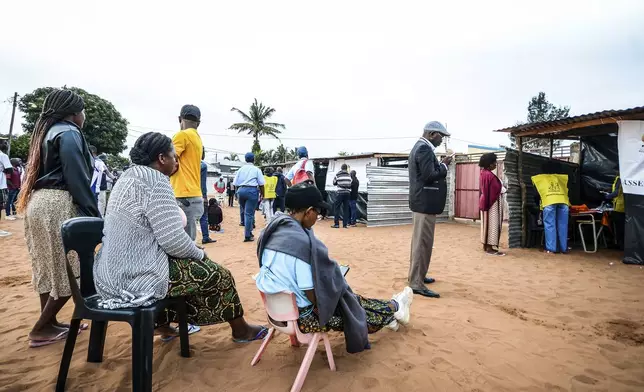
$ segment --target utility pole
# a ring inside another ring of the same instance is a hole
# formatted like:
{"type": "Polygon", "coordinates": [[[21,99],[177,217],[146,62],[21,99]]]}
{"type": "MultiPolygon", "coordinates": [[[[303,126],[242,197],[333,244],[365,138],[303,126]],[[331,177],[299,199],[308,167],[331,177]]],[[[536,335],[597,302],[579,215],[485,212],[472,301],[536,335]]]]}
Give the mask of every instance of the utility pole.
{"type": "Polygon", "coordinates": [[[11,149],[12,133],[15,116],[15,112],[16,110],[18,93],[16,92],[14,93],[13,102],[13,106],[11,118],[10,123],[9,135],[8,140],[8,146],[7,155],[10,156],[11,149]]]}

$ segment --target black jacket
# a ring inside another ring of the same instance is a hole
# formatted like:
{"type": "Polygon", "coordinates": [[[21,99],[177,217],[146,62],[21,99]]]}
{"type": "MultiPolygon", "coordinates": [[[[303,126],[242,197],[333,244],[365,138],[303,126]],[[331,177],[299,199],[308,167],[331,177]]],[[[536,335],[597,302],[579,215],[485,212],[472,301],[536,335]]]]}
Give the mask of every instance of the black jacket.
{"type": "Polygon", "coordinates": [[[90,188],[93,171],[93,164],[86,140],[74,123],[63,121],[52,126],[46,134],[41,147],[41,160],[37,180],[34,186],[34,190],[43,189],[58,189],[68,191],[71,195],[74,203],[78,209],[79,215],[83,216],[100,217],[97,205],[96,197],[90,188]]]}
{"type": "Polygon", "coordinates": [[[431,147],[422,139],[418,141],[410,152],[408,168],[409,172],[409,207],[414,212],[428,214],[442,214],[446,203],[447,189],[446,179],[447,171],[445,166],[439,162],[431,147]]]}

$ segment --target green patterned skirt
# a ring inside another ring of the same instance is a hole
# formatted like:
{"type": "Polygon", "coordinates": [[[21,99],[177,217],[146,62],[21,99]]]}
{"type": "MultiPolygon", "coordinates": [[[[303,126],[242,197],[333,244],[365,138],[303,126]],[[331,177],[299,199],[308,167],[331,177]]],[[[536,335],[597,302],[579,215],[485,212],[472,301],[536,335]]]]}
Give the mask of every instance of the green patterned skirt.
{"type": "MultiPolygon", "coordinates": [[[[390,307],[391,301],[385,300],[365,298],[357,294],[357,298],[360,304],[365,310],[367,318],[368,333],[374,333],[382,329],[394,320],[394,315],[395,311],[390,307]]],[[[300,315],[298,321],[299,330],[303,333],[327,332],[330,330],[342,332],[344,329],[343,320],[340,313],[336,310],[335,314],[331,317],[328,323],[324,326],[320,326],[318,316],[314,310],[312,305],[308,307],[299,309],[300,315]]]]}
{"type": "MultiPolygon", "coordinates": [[[[202,260],[169,258],[169,284],[168,297],[186,296],[188,312],[188,323],[196,325],[209,325],[227,322],[243,316],[243,309],[235,286],[235,282],[231,272],[224,267],[208,259],[202,260]]],[[[171,322],[178,322],[178,316],[172,309],[168,309],[157,318],[157,326],[166,325],[171,322]]]]}

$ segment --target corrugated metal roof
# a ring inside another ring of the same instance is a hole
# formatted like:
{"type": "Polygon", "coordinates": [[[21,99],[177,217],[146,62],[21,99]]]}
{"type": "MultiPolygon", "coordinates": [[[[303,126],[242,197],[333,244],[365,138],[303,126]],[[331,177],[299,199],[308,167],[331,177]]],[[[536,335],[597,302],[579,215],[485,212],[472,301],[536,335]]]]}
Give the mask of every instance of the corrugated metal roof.
{"type": "Polygon", "coordinates": [[[504,128],[493,132],[505,132],[515,134],[530,131],[538,131],[537,134],[542,135],[554,133],[558,133],[562,131],[561,126],[571,125],[570,129],[575,128],[574,124],[596,120],[605,120],[606,123],[613,123],[617,121],[628,119],[635,117],[640,117],[644,118],[644,106],[621,110],[609,110],[598,112],[585,114],[552,121],[525,124],[504,128]]]}

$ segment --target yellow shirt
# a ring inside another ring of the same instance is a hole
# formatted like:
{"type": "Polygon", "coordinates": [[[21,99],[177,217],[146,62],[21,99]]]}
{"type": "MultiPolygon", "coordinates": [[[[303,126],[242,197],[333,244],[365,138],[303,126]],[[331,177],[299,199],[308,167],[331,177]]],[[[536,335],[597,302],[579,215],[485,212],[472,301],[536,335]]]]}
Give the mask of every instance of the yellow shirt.
{"type": "Polygon", "coordinates": [[[269,176],[264,176],[265,181],[264,188],[264,198],[269,199],[275,199],[276,197],[276,187],[278,178],[274,176],[268,177],[269,176]]]}
{"type": "Polygon", "coordinates": [[[178,132],[173,138],[173,142],[179,162],[179,169],[170,179],[176,198],[202,197],[201,186],[201,160],[203,152],[203,146],[201,138],[196,129],[190,128],[178,132]]]}
{"type": "Polygon", "coordinates": [[[569,205],[568,188],[568,175],[556,174],[540,174],[532,177],[532,181],[540,195],[541,199],[541,209],[547,206],[557,204],[565,204],[569,205]]]}

